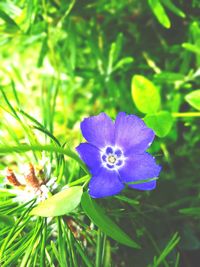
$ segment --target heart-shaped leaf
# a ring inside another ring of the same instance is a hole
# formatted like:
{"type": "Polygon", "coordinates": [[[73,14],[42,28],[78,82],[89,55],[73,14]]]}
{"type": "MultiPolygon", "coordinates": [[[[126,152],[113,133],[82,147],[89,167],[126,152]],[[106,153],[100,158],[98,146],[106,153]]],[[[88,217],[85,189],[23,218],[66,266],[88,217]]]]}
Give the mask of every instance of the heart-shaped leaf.
{"type": "Polygon", "coordinates": [[[161,111],[159,112],[154,114],[150,114],[145,116],[144,120],[148,127],[149,127],[154,130],[155,134],[160,137],[162,137],[166,136],[169,132],[173,124],[173,119],[171,113],[170,113],[167,111],[161,111]]]}
{"type": "Polygon", "coordinates": [[[196,90],[190,93],[185,96],[185,100],[193,107],[198,110],[200,110],[200,89],[199,89],[197,90],[196,90]]]}

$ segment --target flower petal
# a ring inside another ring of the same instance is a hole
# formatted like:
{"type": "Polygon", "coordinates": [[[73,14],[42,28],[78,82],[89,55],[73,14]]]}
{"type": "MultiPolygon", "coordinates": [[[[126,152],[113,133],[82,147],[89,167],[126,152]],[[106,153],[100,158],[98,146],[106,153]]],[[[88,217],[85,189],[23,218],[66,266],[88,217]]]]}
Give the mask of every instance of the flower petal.
{"type": "Polygon", "coordinates": [[[117,172],[113,171],[109,171],[102,167],[99,171],[99,173],[91,178],[89,185],[89,193],[91,197],[96,198],[100,198],[114,195],[119,193],[124,187],[124,186],[120,180],[118,175],[117,172]]]}
{"type": "Polygon", "coordinates": [[[104,113],[100,113],[99,115],[90,117],[83,120],[82,124],[81,122],[81,127],[82,133],[86,140],[99,148],[102,148],[109,144],[113,144],[114,140],[114,124],[112,120],[104,113]]]}
{"type": "Polygon", "coordinates": [[[115,144],[118,146],[123,148],[125,154],[128,154],[129,150],[133,150],[138,153],[142,153],[143,152],[149,147],[153,140],[155,135],[152,129],[148,128],[143,121],[138,117],[134,115],[126,115],[126,113],[122,112],[120,112],[117,117],[115,123],[115,144]]]}
{"type": "Polygon", "coordinates": [[[98,148],[90,144],[86,143],[81,143],[76,149],[79,154],[81,158],[85,163],[89,169],[92,174],[96,174],[99,170],[101,166],[100,152],[98,148]]]}
{"type": "MultiPolygon", "coordinates": [[[[160,166],[156,164],[155,160],[152,156],[147,153],[143,153],[145,154],[135,155],[126,159],[125,164],[122,168],[119,169],[120,179],[124,182],[126,183],[131,182],[148,179],[158,177],[158,176],[160,172],[161,168],[160,166]]],[[[150,182],[142,183],[141,184],[129,185],[130,187],[143,190],[150,190],[154,188],[156,184],[154,180],[150,182]]]]}

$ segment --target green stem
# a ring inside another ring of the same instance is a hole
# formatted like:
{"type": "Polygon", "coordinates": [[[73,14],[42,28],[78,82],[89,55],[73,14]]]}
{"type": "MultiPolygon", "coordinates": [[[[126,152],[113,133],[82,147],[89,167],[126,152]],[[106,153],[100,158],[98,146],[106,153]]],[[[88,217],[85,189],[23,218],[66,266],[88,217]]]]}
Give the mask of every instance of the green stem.
{"type": "Polygon", "coordinates": [[[65,149],[61,147],[50,145],[21,145],[17,146],[0,146],[0,154],[5,153],[14,153],[12,152],[21,153],[31,151],[43,151],[54,152],[58,153],[63,154],[73,159],[78,162],[81,167],[85,172],[89,174],[89,172],[84,164],[76,153],[69,149],[65,149]]]}
{"type": "Polygon", "coordinates": [[[100,267],[101,265],[101,233],[100,229],[98,229],[97,236],[96,252],[96,258],[95,267],[100,267]]]}
{"type": "Polygon", "coordinates": [[[3,258],[4,252],[8,245],[10,245],[10,243],[9,243],[14,235],[18,226],[19,226],[22,221],[23,221],[23,226],[25,221],[26,223],[26,219],[24,222],[23,220],[26,215],[27,217],[27,222],[30,218],[31,217],[27,216],[30,211],[32,208],[35,202],[35,200],[30,200],[32,201],[28,202],[32,204],[23,212],[21,217],[15,222],[15,224],[5,239],[1,247],[0,254],[0,262],[3,258]]]}
{"type": "Polygon", "coordinates": [[[61,267],[68,267],[67,259],[66,258],[65,243],[62,232],[61,221],[62,220],[61,217],[57,217],[57,221],[58,233],[58,250],[60,259],[61,267]]]}
{"type": "Polygon", "coordinates": [[[46,245],[47,233],[47,220],[48,219],[44,218],[44,223],[42,235],[41,240],[41,247],[40,262],[40,267],[45,267],[45,249],[46,245]]]}
{"type": "Polygon", "coordinates": [[[176,118],[178,118],[181,117],[179,118],[184,117],[200,117],[200,112],[185,112],[181,113],[172,113],[172,116],[176,118]]]}
{"type": "Polygon", "coordinates": [[[90,178],[90,176],[88,175],[86,175],[84,176],[79,179],[72,182],[68,184],[69,187],[79,184],[84,183],[82,182],[87,182],[90,178]]]}

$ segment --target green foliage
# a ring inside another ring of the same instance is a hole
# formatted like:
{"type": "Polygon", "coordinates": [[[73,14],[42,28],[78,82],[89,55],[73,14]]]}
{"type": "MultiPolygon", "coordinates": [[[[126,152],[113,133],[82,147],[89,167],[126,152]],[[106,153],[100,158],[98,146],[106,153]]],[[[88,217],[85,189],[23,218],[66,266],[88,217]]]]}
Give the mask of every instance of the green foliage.
{"type": "Polygon", "coordinates": [[[2,228],[6,226],[12,226],[14,223],[14,219],[12,217],[4,215],[0,215],[0,228],[2,228]]]}
{"type": "Polygon", "coordinates": [[[174,1],[168,0],[161,0],[161,1],[163,4],[164,5],[175,14],[180,17],[183,18],[187,17],[186,16],[186,14],[176,6],[173,2],[174,1]]]}
{"type": "Polygon", "coordinates": [[[168,29],[169,28],[171,27],[171,23],[170,19],[165,10],[164,6],[178,16],[184,18],[186,17],[185,13],[181,10],[170,0],[148,0],[149,5],[152,10],[152,11],[161,25],[168,29]]]}
{"type": "Polygon", "coordinates": [[[170,131],[173,124],[173,118],[170,112],[162,110],[163,111],[158,111],[160,107],[161,101],[160,94],[156,86],[149,80],[143,76],[139,75],[135,75],[132,80],[132,96],[135,104],[138,109],[142,112],[147,114],[144,118],[145,123],[151,128],[152,128],[157,136],[162,137],[166,136],[170,131]]]}
{"type": "Polygon", "coordinates": [[[139,245],[134,241],[115,224],[110,218],[106,216],[101,208],[95,201],[91,199],[87,193],[84,193],[82,197],[81,204],[86,214],[94,223],[96,225],[106,234],[121,243],[128,246],[135,248],[139,248],[139,245]]]}
{"type": "Polygon", "coordinates": [[[171,115],[168,111],[161,111],[159,112],[154,114],[150,114],[145,116],[144,120],[147,125],[154,130],[157,136],[162,137],[166,136],[170,131],[173,124],[173,119],[171,115]]]}
{"type": "Polygon", "coordinates": [[[154,267],[160,266],[163,261],[167,256],[174,248],[179,243],[180,239],[180,238],[177,233],[175,233],[164,249],[159,257],[154,257],[154,261],[152,265],[148,265],[154,267]]]}
{"type": "Polygon", "coordinates": [[[82,187],[80,186],[74,186],[74,187],[66,189],[52,196],[38,204],[31,212],[30,214],[33,215],[45,217],[52,217],[64,215],[69,213],[73,211],[79,204],[81,200],[82,192],[82,187]]]}
{"type": "Polygon", "coordinates": [[[148,2],[154,14],[160,23],[161,24],[166,28],[170,28],[171,27],[171,23],[169,18],[165,11],[165,10],[160,1],[161,0],[148,0],[148,2]]]}
{"type": "Polygon", "coordinates": [[[200,110],[200,90],[196,90],[190,93],[185,96],[185,100],[193,107],[198,110],[200,110]]]}
{"type": "Polygon", "coordinates": [[[68,1],[6,0],[0,2],[0,203],[0,266],[31,267],[37,266],[90,267],[132,266],[137,267],[156,266],[191,267],[199,265],[200,233],[199,219],[200,210],[199,163],[200,123],[199,85],[200,79],[200,28],[199,1],[165,0],[131,1],[68,1]],[[163,168],[154,191],[148,192],[126,189],[120,194],[114,197],[98,200],[89,198],[87,191],[91,175],[75,151],[75,147],[82,141],[80,123],[83,118],[105,112],[114,119],[119,111],[138,115],[153,129],[157,136],[150,149],[157,161],[163,168]],[[33,187],[24,180],[28,163],[33,165],[38,184],[33,187]],[[7,166],[12,170],[22,185],[16,187],[5,178],[7,166]],[[44,198],[42,187],[49,197],[43,202],[39,201],[44,198]],[[38,209],[38,215],[32,215],[38,209]]]}
{"type": "Polygon", "coordinates": [[[146,113],[152,113],[157,112],[160,106],[160,96],[158,90],[152,82],[146,78],[140,75],[135,75],[132,80],[132,93],[133,99],[137,107],[141,112],[146,113]]]}

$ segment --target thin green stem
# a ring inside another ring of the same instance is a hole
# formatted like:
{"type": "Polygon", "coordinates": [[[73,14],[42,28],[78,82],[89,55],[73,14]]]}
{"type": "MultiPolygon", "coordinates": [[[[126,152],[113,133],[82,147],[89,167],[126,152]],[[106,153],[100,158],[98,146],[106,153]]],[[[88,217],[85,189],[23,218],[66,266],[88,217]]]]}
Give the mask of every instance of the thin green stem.
{"type": "Polygon", "coordinates": [[[47,220],[48,219],[44,218],[44,223],[42,235],[42,242],[41,247],[40,262],[40,267],[45,267],[45,249],[46,245],[47,231],[47,220]]]}
{"type": "MultiPolygon", "coordinates": [[[[21,217],[17,220],[14,226],[10,231],[3,243],[0,250],[0,261],[3,257],[3,254],[5,250],[9,244],[10,240],[11,242],[12,237],[14,234],[20,223],[23,221],[23,224],[25,222],[27,221],[24,221],[23,220],[24,218],[30,211],[35,202],[35,199],[28,208],[23,212],[21,217]]],[[[27,220],[28,221],[30,218],[28,215],[27,220]]]]}
{"type": "Polygon", "coordinates": [[[84,183],[82,187],[85,188],[83,187],[87,186],[87,184],[88,184],[90,179],[87,179],[85,183],[84,183]]]}
{"type": "Polygon", "coordinates": [[[99,228],[98,230],[97,237],[96,252],[96,258],[95,267],[101,267],[101,232],[99,228]]]}
{"type": "Polygon", "coordinates": [[[66,257],[66,253],[65,249],[66,249],[65,245],[65,241],[63,237],[62,230],[61,222],[62,218],[61,217],[57,217],[57,221],[58,233],[58,250],[60,259],[61,267],[68,267],[68,265],[66,257]]]}
{"type": "Polygon", "coordinates": [[[72,232],[70,230],[69,235],[69,241],[70,249],[72,257],[73,263],[73,267],[78,267],[77,256],[75,254],[74,244],[74,240],[72,232]]]}
{"type": "Polygon", "coordinates": [[[90,178],[90,176],[88,175],[86,175],[84,176],[79,179],[68,184],[69,187],[79,184],[84,183],[82,182],[87,182],[90,178]]]}
{"type": "Polygon", "coordinates": [[[12,152],[21,153],[31,151],[43,151],[54,152],[66,155],[67,156],[74,159],[74,160],[78,162],[81,167],[85,172],[89,174],[89,172],[86,167],[85,165],[80,159],[76,153],[69,149],[65,149],[61,147],[50,145],[20,145],[18,146],[0,146],[0,154],[7,153],[14,153],[12,152]]]}
{"type": "Polygon", "coordinates": [[[172,116],[176,118],[178,118],[181,117],[179,118],[186,117],[200,117],[200,112],[185,112],[181,113],[172,113],[172,116]]]}
{"type": "Polygon", "coordinates": [[[77,242],[75,242],[75,246],[77,249],[77,250],[82,258],[87,267],[93,267],[94,266],[93,263],[90,262],[90,260],[87,255],[86,255],[81,247],[81,245],[77,242]]]}

